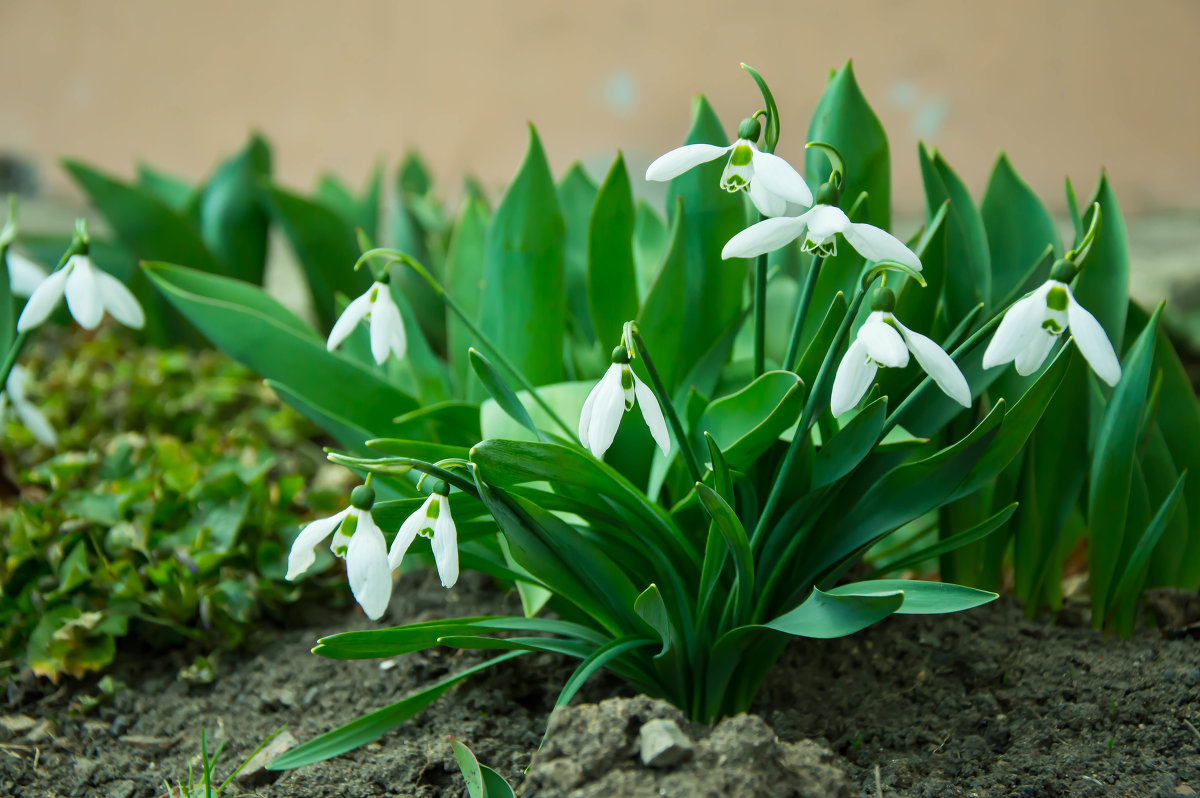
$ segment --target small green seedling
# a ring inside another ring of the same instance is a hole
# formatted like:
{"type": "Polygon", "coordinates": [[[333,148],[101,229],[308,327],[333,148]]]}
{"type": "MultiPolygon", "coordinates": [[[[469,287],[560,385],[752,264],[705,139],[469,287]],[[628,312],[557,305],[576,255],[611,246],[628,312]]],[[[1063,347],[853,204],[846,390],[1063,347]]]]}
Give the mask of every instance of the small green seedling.
{"type": "Polygon", "coordinates": [[[462,743],[451,736],[449,739],[457,762],[464,777],[470,798],[514,798],[514,792],[506,780],[491,768],[478,762],[474,754],[462,743]]]}
{"type": "Polygon", "coordinates": [[[287,727],[282,726],[267,737],[217,786],[213,787],[213,774],[215,763],[223,750],[225,742],[221,742],[210,758],[207,749],[206,729],[201,729],[201,768],[200,781],[195,783],[192,765],[188,765],[188,781],[186,786],[179,782],[173,789],[169,783],[164,781],[168,798],[219,798],[233,780],[267,744],[287,727]]]}

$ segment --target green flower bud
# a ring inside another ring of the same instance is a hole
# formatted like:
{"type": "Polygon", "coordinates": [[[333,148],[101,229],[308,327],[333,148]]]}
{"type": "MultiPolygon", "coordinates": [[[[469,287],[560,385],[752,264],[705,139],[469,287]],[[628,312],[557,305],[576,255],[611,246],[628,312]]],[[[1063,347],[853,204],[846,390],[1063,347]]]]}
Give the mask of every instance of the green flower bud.
{"type": "Polygon", "coordinates": [[[761,124],[757,117],[751,117],[742,120],[738,128],[738,138],[747,140],[756,143],[761,135],[761,124]]]}
{"type": "Polygon", "coordinates": [[[611,362],[615,364],[626,364],[630,362],[630,357],[628,349],[623,345],[619,345],[612,350],[611,357],[611,362]]]}
{"type": "Polygon", "coordinates": [[[1050,272],[1050,279],[1060,282],[1069,283],[1077,274],[1079,270],[1078,266],[1070,260],[1066,259],[1058,259],[1054,264],[1050,272]]]}
{"type": "Polygon", "coordinates": [[[890,313],[894,311],[896,303],[896,298],[894,292],[889,288],[881,286],[874,290],[871,302],[872,310],[890,313]]]}
{"type": "Polygon", "coordinates": [[[353,489],[350,496],[350,505],[358,510],[369,511],[372,507],[375,500],[375,493],[374,489],[367,485],[360,485],[353,489]]]}
{"type": "Polygon", "coordinates": [[[818,190],[815,199],[815,204],[837,207],[840,202],[841,193],[838,187],[829,182],[825,182],[818,190]]]}
{"type": "Polygon", "coordinates": [[[442,496],[447,496],[449,492],[449,486],[444,480],[437,480],[433,485],[432,489],[433,493],[442,496]]]}

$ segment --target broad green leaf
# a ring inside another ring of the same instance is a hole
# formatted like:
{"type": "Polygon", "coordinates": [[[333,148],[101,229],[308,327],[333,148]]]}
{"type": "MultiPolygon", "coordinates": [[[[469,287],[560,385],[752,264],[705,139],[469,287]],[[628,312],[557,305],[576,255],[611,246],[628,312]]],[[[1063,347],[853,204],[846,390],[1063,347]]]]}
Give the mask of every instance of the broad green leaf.
{"type": "Polygon", "coordinates": [[[537,385],[561,381],[563,372],[563,337],[566,318],[563,275],[564,222],[558,206],[554,185],[541,143],[531,125],[529,147],[523,164],[492,219],[488,234],[483,271],[482,328],[494,344],[532,384],[537,385]]]}
{"type": "Polygon", "coordinates": [[[946,224],[946,273],[945,298],[949,325],[955,325],[980,302],[990,308],[993,294],[991,270],[987,236],[981,216],[964,184],[937,151],[928,151],[922,144],[919,148],[919,157],[926,197],[927,219],[931,220],[945,202],[950,201],[946,224]]]}
{"type": "Polygon", "coordinates": [[[917,551],[880,566],[871,573],[871,577],[912,567],[980,540],[986,537],[1002,527],[1013,515],[1018,505],[1014,502],[970,529],[951,535],[917,551]]]}
{"type": "MultiPolygon", "coordinates": [[[[835,340],[837,331],[848,310],[848,305],[844,295],[839,292],[834,296],[809,345],[802,356],[795,372],[806,385],[813,385],[822,362],[835,340]]],[[[818,401],[826,401],[830,388],[826,388],[818,401]]]]}
{"type": "Polygon", "coordinates": [[[478,616],[423,622],[388,628],[346,632],[320,638],[313,652],[328,659],[349,660],[383,658],[424,650],[437,646],[440,638],[519,631],[559,635],[594,645],[602,645],[608,638],[592,629],[558,619],[493,616],[478,616]]]}
{"type": "Polygon", "coordinates": [[[898,590],[903,596],[903,604],[896,610],[896,614],[937,614],[961,611],[982,605],[998,598],[996,593],[948,583],[915,580],[892,579],[863,581],[836,586],[827,591],[829,595],[848,596],[894,596],[898,590]]]}
{"type": "Polygon", "coordinates": [[[463,744],[452,736],[450,740],[454,756],[465,781],[470,798],[486,798],[481,768],[474,754],[463,744]]]}
{"type": "Polygon", "coordinates": [[[748,537],[744,528],[733,509],[718,493],[702,483],[697,483],[696,489],[704,508],[723,537],[732,557],[737,577],[738,601],[738,618],[743,619],[747,617],[754,590],[754,565],[748,537]]]}
{"type": "Polygon", "coordinates": [[[639,296],[646,296],[655,277],[658,273],[667,252],[669,241],[667,225],[645,200],[637,200],[633,242],[633,251],[637,276],[637,292],[639,296]]]}
{"type": "Polygon", "coordinates": [[[472,348],[468,352],[472,370],[496,403],[508,416],[531,432],[540,439],[541,434],[530,417],[524,406],[502,377],[485,357],[472,348]]]}
{"type": "Polygon", "coordinates": [[[555,703],[555,708],[567,705],[591,675],[614,659],[636,648],[657,644],[660,641],[647,637],[624,636],[613,639],[597,649],[590,657],[579,665],[564,685],[555,703]]]}
{"type": "Polygon", "coordinates": [[[766,628],[794,636],[819,639],[831,639],[847,636],[863,629],[900,610],[906,595],[899,591],[866,595],[839,595],[814,588],[808,598],[796,608],[762,625],[766,628]]]}
{"type": "Polygon", "coordinates": [[[596,198],[589,225],[586,294],[596,339],[604,352],[618,343],[624,322],[637,318],[639,306],[633,247],[635,216],[631,186],[622,156],[619,152],[596,198]]]}
{"type": "Polygon", "coordinates": [[[995,163],[981,204],[980,211],[988,245],[992,276],[992,297],[997,300],[1006,296],[1020,285],[1030,265],[1037,262],[1049,244],[1058,252],[1062,252],[1057,229],[1044,205],[1017,173],[1005,154],[1001,153],[995,163]]]}
{"type": "MultiPolygon", "coordinates": [[[[677,362],[670,371],[676,378],[689,371],[741,312],[747,263],[742,259],[721,260],[721,251],[728,240],[746,227],[746,205],[742,196],[724,191],[720,186],[720,176],[724,168],[722,158],[692,169],[672,181],[668,187],[668,207],[673,222],[681,213],[684,220],[682,231],[685,247],[683,270],[684,298],[682,313],[682,336],[679,342],[677,362]],[[681,208],[675,201],[682,197],[681,208]]],[[[725,147],[728,140],[719,120],[707,100],[702,95],[694,102],[691,128],[686,143],[707,143],[725,147]]],[[[664,374],[664,381],[669,391],[676,387],[664,374]]],[[[655,347],[655,353],[660,361],[665,355],[655,347]]]]}
{"type": "Polygon", "coordinates": [[[1086,230],[1091,221],[1094,203],[1100,203],[1101,217],[1098,231],[1082,269],[1072,288],[1074,298],[1094,315],[1104,329],[1118,354],[1123,352],[1124,332],[1127,312],[1130,269],[1129,249],[1124,222],[1119,205],[1106,175],[1102,175],[1094,196],[1084,216],[1083,222],[1086,230]]]}
{"type": "MultiPolygon", "coordinates": [[[[15,335],[15,325],[16,321],[7,258],[9,248],[0,249],[0,353],[7,355],[15,335]]],[[[5,386],[0,386],[2,392],[5,386]]]]}
{"type": "MultiPolygon", "coordinates": [[[[1147,566],[1143,589],[1179,585],[1180,573],[1185,567],[1185,559],[1191,527],[1186,499],[1186,480],[1183,485],[1183,499],[1172,514],[1162,533],[1158,544],[1154,547],[1147,566]]],[[[1145,432],[1140,464],[1148,490],[1149,507],[1160,506],[1166,501],[1180,477],[1181,471],[1176,466],[1160,423],[1151,420],[1145,432]]]]}
{"type": "Polygon", "coordinates": [[[350,298],[355,298],[367,290],[372,281],[369,269],[353,270],[360,251],[353,228],[332,210],[305,198],[277,187],[270,186],[263,188],[262,195],[273,218],[285,232],[306,276],[311,296],[322,330],[330,330],[336,318],[335,292],[340,292],[350,298]]]}
{"type": "Polygon", "coordinates": [[[440,460],[454,458],[465,459],[468,449],[464,446],[449,445],[420,440],[408,440],[392,438],[379,438],[365,441],[369,449],[382,455],[404,457],[434,463],[440,460]]]}
{"type": "MultiPolygon", "coordinates": [[[[469,198],[464,204],[455,225],[446,258],[444,284],[447,292],[475,323],[479,324],[483,273],[483,264],[489,216],[485,205],[469,198]]],[[[479,344],[463,322],[450,313],[447,317],[447,349],[448,357],[460,396],[465,397],[469,370],[468,349],[479,344]]]]}
{"type": "Polygon", "coordinates": [[[332,758],[378,739],[411,718],[456,684],[482,670],[526,653],[522,650],[501,655],[442,679],[399,701],[301,744],[273,760],[266,768],[270,770],[283,770],[295,768],[332,758]]]}
{"type": "Polygon", "coordinates": [[[469,446],[481,439],[479,406],[468,402],[446,402],[415,409],[396,417],[392,431],[393,436],[410,439],[427,438],[444,443],[453,443],[469,446]]]}
{"type": "Polygon", "coordinates": [[[139,163],[137,167],[137,185],[152,194],[173,210],[187,218],[192,218],[192,211],[196,209],[204,186],[196,186],[184,179],[165,172],[146,163],[139,163]]]}
{"type": "Polygon", "coordinates": [[[711,434],[732,467],[738,470],[744,470],[775,442],[784,431],[795,424],[803,407],[805,388],[795,374],[785,371],[771,371],[761,376],[741,391],[717,400],[707,406],[697,423],[694,445],[703,451],[703,442],[699,437],[705,432],[711,434]]]}
{"type": "Polygon", "coordinates": [[[200,233],[209,249],[225,266],[226,273],[235,278],[261,285],[266,261],[270,218],[260,202],[259,183],[271,175],[271,152],[266,140],[255,134],[244,149],[219,165],[204,190],[200,203],[200,233]]]}
{"type": "Polygon", "coordinates": [[[640,334],[655,359],[656,367],[669,392],[678,389],[678,380],[688,369],[679,354],[682,350],[685,334],[685,319],[684,308],[687,303],[687,251],[686,216],[681,210],[681,200],[676,207],[669,236],[669,248],[661,267],[649,289],[637,318],[640,334]]]}
{"type": "Polygon", "coordinates": [[[342,445],[355,452],[366,453],[364,442],[375,437],[375,433],[350,419],[340,412],[315,404],[290,387],[273,379],[265,379],[264,384],[273,391],[286,403],[330,434],[342,445]]]}
{"type": "Polygon", "coordinates": [[[836,434],[817,451],[813,466],[812,490],[831,483],[853,470],[873,449],[880,438],[887,411],[888,397],[882,396],[865,407],[836,434]]]}
{"type": "Polygon", "coordinates": [[[589,342],[595,339],[589,307],[589,277],[590,221],[597,198],[598,189],[595,183],[577,161],[571,165],[557,187],[557,196],[565,225],[563,275],[563,286],[567,299],[567,311],[571,326],[582,341],[589,342]]]}
{"type": "Polygon", "coordinates": [[[393,430],[393,417],[398,413],[415,409],[415,402],[379,377],[346,357],[326,351],[325,344],[300,320],[258,288],[247,283],[164,263],[145,263],[145,272],[171,303],[218,348],[264,377],[284,384],[310,405],[338,413],[346,420],[372,433],[370,437],[387,437],[393,430]]]}
{"type": "MultiPolygon", "coordinates": [[[[1110,616],[1126,605],[1135,605],[1150,557],[1178,506],[1182,497],[1182,490],[1187,477],[1186,473],[1179,477],[1171,491],[1157,511],[1125,562],[1122,572],[1113,589],[1106,615],[1110,616]]],[[[1132,625],[1126,630],[1121,630],[1125,636],[1132,632],[1132,625]]]]}
{"type": "Polygon", "coordinates": [[[1088,506],[1090,591],[1092,600],[1093,623],[1097,628],[1104,623],[1119,571],[1123,552],[1132,547],[1129,539],[1137,532],[1126,529],[1127,512],[1134,461],[1149,385],[1160,306],[1129,350],[1122,364],[1122,376],[1114,390],[1101,419],[1090,471],[1088,506]]]}
{"type": "MultiPolygon", "coordinates": [[[[444,286],[456,300],[459,296],[445,271],[447,223],[436,200],[429,194],[428,176],[416,156],[410,153],[396,175],[396,193],[388,215],[389,245],[409,255],[425,266],[435,277],[442,276],[444,286]]],[[[436,351],[445,351],[447,346],[447,323],[450,315],[434,289],[413,270],[397,269],[392,273],[396,285],[414,308],[421,330],[436,351]]],[[[471,268],[475,275],[467,306],[475,319],[481,275],[483,242],[486,226],[486,210],[482,226],[478,233],[479,239],[471,268]]],[[[377,198],[381,192],[375,191],[373,195],[377,198]]]]}
{"type": "Polygon", "coordinates": [[[657,657],[665,656],[674,649],[676,642],[676,634],[672,628],[670,617],[662,597],[656,585],[651,584],[635,600],[634,609],[638,616],[644,621],[658,634],[662,644],[662,648],[657,657]]]}
{"type": "MultiPolygon", "coordinates": [[[[847,172],[842,193],[844,199],[855,200],[864,192],[869,196],[869,212],[864,221],[886,230],[890,229],[890,157],[887,137],[882,125],[866,100],[855,78],[852,62],[848,62],[833,75],[815,109],[809,126],[807,140],[824,142],[835,147],[845,160],[847,172]]],[[[805,174],[814,190],[829,179],[830,165],[825,155],[812,148],[806,155],[805,174]]]]}
{"type": "MultiPolygon", "coordinates": [[[[948,199],[938,209],[926,226],[914,251],[918,255],[923,267],[922,273],[926,283],[925,288],[914,280],[906,280],[897,296],[895,315],[912,329],[931,334],[935,327],[936,311],[945,286],[948,267],[946,245],[946,227],[950,204],[948,199]]],[[[887,388],[883,388],[884,395],[891,395],[887,388]]]]}
{"type": "Polygon", "coordinates": [[[325,174],[320,177],[315,192],[315,199],[323,205],[341,216],[349,226],[363,231],[366,236],[373,240],[377,239],[383,169],[381,163],[375,163],[361,197],[357,197],[350,188],[335,175],[325,174]]]}
{"type": "MultiPolygon", "coordinates": [[[[540,440],[532,428],[550,431],[557,435],[563,434],[546,411],[532,399],[527,391],[516,391],[514,395],[530,423],[518,418],[494,398],[484,401],[479,409],[479,422],[482,439],[540,440]]],[[[578,421],[585,399],[596,383],[589,381],[560,383],[538,387],[538,394],[566,423],[578,421]]]]}

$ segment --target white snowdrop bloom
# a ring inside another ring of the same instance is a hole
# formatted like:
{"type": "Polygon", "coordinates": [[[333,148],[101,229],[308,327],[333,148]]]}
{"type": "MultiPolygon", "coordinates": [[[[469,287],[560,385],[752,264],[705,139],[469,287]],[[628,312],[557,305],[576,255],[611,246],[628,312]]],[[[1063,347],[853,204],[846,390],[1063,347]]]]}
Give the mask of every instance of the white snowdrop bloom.
{"type": "Polygon", "coordinates": [[[1096,374],[1112,387],[1121,378],[1121,367],[1114,350],[1104,330],[1095,317],[1076,301],[1067,283],[1051,279],[1009,308],[985,351],[982,366],[989,368],[1013,362],[1018,373],[1024,376],[1032,374],[1038,370],[1059,337],[1069,328],[1076,345],[1096,374]]]}
{"type": "Polygon", "coordinates": [[[376,281],[365,293],[350,302],[331,330],[327,343],[327,350],[332,351],[348,337],[358,323],[365,319],[369,320],[371,351],[377,364],[382,364],[391,352],[398,358],[403,358],[406,350],[406,336],[400,312],[392,297],[385,281],[376,281]]]}
{"type": "Polygon", "coordinates": [[[451,513],[448,490],[443,482],[427,498],[420,508],[408,517],[400,528],[388,552],[388,564],[390,571],[398,568],[406,552],[418,534],[429,538],[436,565],[443,588],[453,588],[459,576],[459,561],[456,529],[451,513]]]}
{"type": "Polygon", "coordinates": [[[311,522],[303,528],[293,543],[289,555],[286,579],[295,580],[311,567],[315,559],[315,547],[332,534],[331,549],[335,555],[345,559],[348,579],[353,595],[368,617],[375,620],[381,617],[387,608],[390,598],[392,583],[386,541],[370,512],[374,499],[374,490],[367,486],[360,486],[351,491],[351,506],[333,516],[311,522]]]}
{"type": "Polygon", "coordinates": [[[922,268],[919,258],[901,241],[886,231],[869,224],[852,222],[840,208],[830,205],[819,204],[800,216],[767,219],[753,225],[737,234],[727,242],[722,251],[722,258],[747,258],[773,251],[804,235],[803,251],[827,257],[837,254],[837,235],[841,235],[857,252],[870,261],[893,261],[918,271],[922,268]]]}
{"type": "Polygon", "coordinates": [[[41,283],[48,276],[45,269],[29,258],[16,252],[9,250],[7,254],[6,263],[9,274],[10,290],[13,295],[23,297],[30,297],[41,283]]]}
{"type": "Polygon", "coordinates": [[[40,443],[48,447],[54,447],[56,443],[56,433],[42,412],[26,398],[25,387],[29,380],[29,371],[20,365],[14,365],[7,379],[5,389],[0,395],[0,424],[2,424],[10,398],[15,415],[18,419],[40,443]]]}
{"type": "Polygon", "coordinates": [[[950,356],[932,340],[907,328],[889,311],[875,310],[867,318],[839,364],[831,391],[831,411],[836,417],[855,407],[873,384],[879,367],[902,368],[908,364],[910,351],[921,367],[948,396],[965,407],[971,406],[971,393],[967,381],[950,356]]]}
{"type": "Polygon", "coordinates": [[[637,403],[654,440],[665,456],[670,450],[670,440],[662,410],[652,390],[636,376],[630,367],[628,351],[623,345],[614,350],[612,364],[587,397],[582,408],[578,432],[581,443],[600,459],[611,445],[623,415],[637,403]]]}
{"type": "Polygon", "coordinates": [[[23,332],[33,329],[45,321],[64,295],[71,314],[83,328],[90,330],[97,328],[106,311],[122,324],[138,330],[145,324],[143,310],[135,297],[122,282],[95,266],[87,255],[72,255],[62,268],[52,273],[38,284],[31,294],[18,320],[17,331],[23,332]]]}
{"type": "Polygon", "coordinates": [[[773,154],[760,151],[755,143],[761,130],[757,119],[751,118],[743,121],[739,128],[739,138],[732,144],[725,147],[708,144],[691,144],[670,151],[656,159],[647,169],[646,179],[652,181],[668,181],[701,164],[729,155],[720,183],[721,187],[728,192],[746,191],[757,209],[765,216],[780,216],[788,212],[789,203],[794,206],[810,207],[814,198],[803,178],[787,161],[773,154]]]}

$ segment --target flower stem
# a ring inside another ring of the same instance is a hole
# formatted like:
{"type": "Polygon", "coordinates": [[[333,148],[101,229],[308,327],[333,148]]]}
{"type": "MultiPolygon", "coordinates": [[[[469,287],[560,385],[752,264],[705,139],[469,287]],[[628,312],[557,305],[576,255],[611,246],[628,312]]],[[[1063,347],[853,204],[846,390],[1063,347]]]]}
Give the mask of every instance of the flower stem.
{"type": "Polygon", "coordinates": [[[691,449],[683,427],[672,402],[650,356],[647,348],[635,324],[631,323],[629,327],[634,344],[638,351],[638,355],[643,361],[653,389],[659,401],[667,421],[671,428],[693,482],[702,482],[703,474],[691,449]]]}
{"type": "Polygon", "coordinates": [[[800,355],[799,350],[802,332],[807,316],[819,270],[823,263],[823,256],[814,256],[798,297],[793,326],[786,355],[782,365],[784,369],[791,370],[795,369],[800,355]]]}
{"type": "MultiPolygon", "coordinates": [[[[763,253],[758,256],[756,261],[753,306],[755,320],[754,333],[754,378],[761,376],[765,371],[766,304],[766,291],[768,260],[767,254],[763,253]]],[[[767,217],[760,214],[758,218],[760,222],[767,217]]]]}
{"type": "Polygon", "coordinates": [[[406,254],[394,250],[384,249],[373,249],[366,252],[359,258],[359,264],[374,256],[386,256],[409,267],[425,280],[443,302],[459,319],[488,351],[509,373],[559,427],[570,441],[576,441],[576,431],[566,424],[547,402],[540,395],[534,386],[523,374],[492,342],[419,261],[406,254]]]}
{"type": "MultiPolygon", "coordinates": [[[[30,336],[31,331],[27,330],[18,334],[11,345],[0,367],[0,393],[6,388],[8,378],[18,358],[30,336]]],[[[76,236],[60,260],[54,271],[62,269],[73,255],[87,253],[87,242],[76,236]]],[[[7,258],[8,245],[6,243],[0,250],[0,258],[7,258]]]]}

